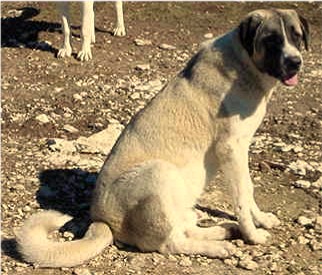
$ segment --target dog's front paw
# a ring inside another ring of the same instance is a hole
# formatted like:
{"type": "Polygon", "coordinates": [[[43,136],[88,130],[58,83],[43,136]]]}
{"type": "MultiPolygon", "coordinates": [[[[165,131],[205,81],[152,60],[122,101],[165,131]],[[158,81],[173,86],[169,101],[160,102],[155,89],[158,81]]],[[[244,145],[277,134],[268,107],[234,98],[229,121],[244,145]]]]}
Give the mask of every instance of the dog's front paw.
{"type": "Polygon", "coordinates": [[[119,36],[121,37],[126,35],[126,32],[124,26],[117,26],[113,31],[113,35],[115,36],[119,36]]]}
{"type": "Polygon", "coordinates": [[[280,225],[280,220],[272,213],[266,212],[268,213],[262,212],[261,211],[258,215],[254,216],[254,221],[256,225],[262,227],[266,229],[270,229],[279,225],[280,225]]]}
{"type": "Polygon", "coordinates": [[[252,244],[263,244],[267,243],[271,236],[266,230],[262,229],[256,229],[256,230],[251,233],[252,234],[247,234],[245,237],[248,242],[252,244]]]}
{"type": "Polygon", "coordinates": [[[64,47],[60,49],[59,50],[57,54],[57,58],[61,58],[70,57],[72,53],[72,49],[69,47],[64,47]]]}
{"type": "Polygon", "coordinates": [[[90,48],[88,49],[84,49],[79,52],[77,56],[77,60],[78,59],[81,61],[90,61],[88,60],[92,59],[92,54],[90,48]]]}

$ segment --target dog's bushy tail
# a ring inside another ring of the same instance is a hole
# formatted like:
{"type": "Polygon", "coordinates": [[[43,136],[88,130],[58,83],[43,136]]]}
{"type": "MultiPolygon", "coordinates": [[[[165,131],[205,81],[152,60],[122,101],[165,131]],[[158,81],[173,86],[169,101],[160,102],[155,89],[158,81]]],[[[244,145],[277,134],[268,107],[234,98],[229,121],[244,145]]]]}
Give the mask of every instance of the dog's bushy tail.
{"type": "Polygon", "coordinates": [[[95,256],[103,250],[108,245],[112,243],[113,237],[110,229],[107,224],[100,222],[95,222],[91,224],[83,239],[66,242],[58,242],[48,239],[48,234],[64,225],[68,221],[72,219],[72,217],[68,215],[64,215],[56,211],[49,210],[31,216],[25,223],[17,234],[18,249],[25,261],[36,264],[42,267],[69,267],[79,265],[95,256]]]}

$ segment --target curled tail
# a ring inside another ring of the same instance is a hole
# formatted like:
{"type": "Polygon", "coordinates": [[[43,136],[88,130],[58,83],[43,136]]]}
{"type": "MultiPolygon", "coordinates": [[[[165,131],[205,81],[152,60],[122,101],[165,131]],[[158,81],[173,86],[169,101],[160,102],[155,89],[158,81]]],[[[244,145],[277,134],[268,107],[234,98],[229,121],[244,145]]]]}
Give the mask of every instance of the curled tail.
{"type": "Polygon", "coordinates": [[[91,224],[83,239],[67,242],[56,242],[47,238],[48,234],[64,225],[68,221],[73,218],[70,216],[59,213],[59,212],[50,210],[39,213],[32,216],[28,219],[17,234],[17,238],[18,248],[24,259],[28,262],[34,263],[44,267],[69,267],[79,265],[97,255],[108,245],[112,243],[113,239],[112,232],[107,224],[100,222],[95,222],[91,224]]]}

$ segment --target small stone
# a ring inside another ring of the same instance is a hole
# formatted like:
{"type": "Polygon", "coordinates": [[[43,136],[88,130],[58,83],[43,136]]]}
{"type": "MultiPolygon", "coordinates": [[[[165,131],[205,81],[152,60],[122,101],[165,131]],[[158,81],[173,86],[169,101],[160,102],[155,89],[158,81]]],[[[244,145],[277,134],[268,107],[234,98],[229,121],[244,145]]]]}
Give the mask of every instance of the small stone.
{"type": "Polygon", "coordinates": [[[136,92],[130,95],[131,100],[132,99],[135,100],[140,99],[140,94],[137,92],[136,92]]]}
{"type": "Polygon", "coordinates": [[[66,124],[65,126],[64,124],[63,130],[67,131],[65,132],[74,133],[78,133],[79,131],[79,130],[72,126],[68,124],[66,124]]]}
{"type": "Polygon", "coordinates": [[[240,239],[237,239],[235,242],[236,246],[239,247],[243,247],[244,245],[244,241],[240,239]]]}
{"type": "Polygon", "coordinates": [[[239,261],[235,258],[228,258],[224,260],[224,263],[227,265],[233,266],[237,266],[238,262],[239,261]]]}
{"type": "Polygon", "coordinates": [[[204,33],[204,38],[209,39],[213,38],[215,36],[211,33],[206,33],[205,35],[204,33]]]}
{"type": "Polygon", "coordinates": [[[140,65],[136,65],[135,69],[141,71],[145,71],[150,70],[150,65],[148,64],[138,64],[140,65]]]}
{"type": "Polygon", "coordinates": [[[298,238],[298,242],[301,244],[305,244],[309,243],[309,240],[303,236],[299,236],[298,238]]]}
{"type": "Polygon", "coordinates": [[[312,183],[311,186],[314,188],[321,189],[322,187],[322,175],[318,180],[312,183]]]}
{"type": "Polygon", "coordinates": [[[187,257],[183,258],[181,261],[180,259],[179,265],[185,267],[187,267],[192,265],[192,261],[188,258],[187,257]]]}
{"type": "Polygon", "coordinates": [[[297,220],[297,221],[300,225],[305,226],[312,225],[312,219],[308,218],[304,216],[299,216],[297,220]]]}
{"type": "Polygon", "coordinates": [[[79,94],[74,94],[73,97],[74,100],[77,101],[81,101],[83,99],[81,95],[79,94]]]}
{"type": "Polygon", "coordinates": [[[310,241],[310,246],[313,251],[322,250],[322,242],[320,242],[315,239],[314,239],[310,241]]]}
{"type": "Polygon", "coordinates": [[[245,260],[240,260],[238,264],[238,266],[247,270],[256,270],[258,268],[258,264],[254,261],[249,259],[243,259],[245,260]]]}
{"type": "Polygon", "coordinates": [[[278,269],[277,263],[276,262],[272,262],[268,264],[268,268],[272,271],[277,271],[278,269]]]}
{"type": "Polygon", "coordinates": [[[289,167],[292,172],[298,175],[306,175],[306,170],[313,171],[314,171],[313,167],[306,162],[302,160],[298,160],[295,162],[293,162],[289,164],[289,167]]]}
{"type": "Polygon", "coordinates": [[[152,45],[152,41],[151,40],[143,39],[135,39],[134,41],[135,45],[140,46],[145,46],[152,45]]]}
{"type": "Polygon", "coordinates": [[[160,49],[167,50],[174,50],[177,48],[175,46],[163,43],[164,44],[160,44],[159,47],[160,49]]]}
{"type": "Polygon", "coordinates": [[[37,116],[34,118],[41,123],[44,124],[51,122],[50,121],[50,120],[47,115],[43,114],[41,114],[37,116]]]}
{"type": "Polygon", "coordinates": [[[27,206],[23,207],[23,211],[26,212],[30,212],[32,210],[30,206],[26,205],[27,206]]]}
{"type": "Polygon", "coordinates": [[[57,93],[61,93],[59,92],[63,91],[64,88],[60,87],[56,87],[55,89],[54,87],[54,91],[57,93]]]}
{"type": "Polygon", "coordinates": [[[322,216],[317,216],[319,217],[316,217],[314,224],[315,224],[314,227],[314,229],[318,232],[322,232],[322,216]]]}
{"type": "Polygon", "coordinates": [[[293,185],[298,188],[300,188],[307,189],[311,187],[311,183],[309,181],[303,180],[297,180],[293,185]]]}
{"type": "Polygon", "coordinates": [[[74,268],[73,274],[78,275],[90,275],[92,274],[89,269],[85,268],[76,268],[75,270],[74,268]]]}

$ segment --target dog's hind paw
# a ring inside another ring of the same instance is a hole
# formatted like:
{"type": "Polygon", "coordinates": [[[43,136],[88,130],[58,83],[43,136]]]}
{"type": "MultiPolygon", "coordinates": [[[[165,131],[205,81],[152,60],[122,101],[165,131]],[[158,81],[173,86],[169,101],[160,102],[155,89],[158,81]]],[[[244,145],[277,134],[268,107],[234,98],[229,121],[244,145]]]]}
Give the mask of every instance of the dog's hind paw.
{"type": "Polygon", "coordinates": [[[72,53],[72,49],[69,47],[64,47],[60,49],[59,50],[57,54],[57,58],[61,58],[70,57],[72,53]]]}
{"type": "Polygon", "coordinates": [[[126,35],[126,32],[124,26],[117,26],[113,31],[113,35],[116,36],[117,36],[121,37],[126,35]]]}
{"type": "Polygon", "coordinates": [[[256,225],[262,227],[266,229],[270,229],[277,226],[281,223],[279,219],[272,213],[259,212],[261,214],[254,216],[254,221],[256,225]]]}
{"type": "Polygon", "coordinates": [[[236,252],[236,246],[228,242],[222,242],[222,243],[221,247],[215,249],[215,251],[213,251],[213,255],[211,256],[218,258],[228,258],[235,254],[236,252]]]}

